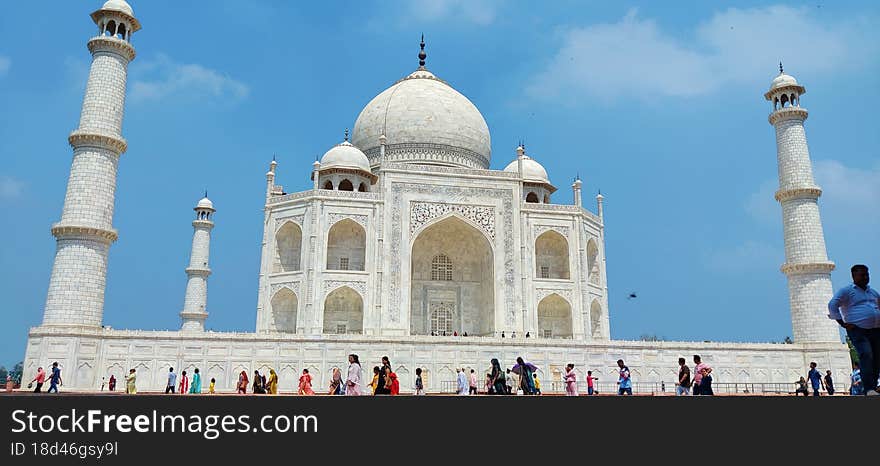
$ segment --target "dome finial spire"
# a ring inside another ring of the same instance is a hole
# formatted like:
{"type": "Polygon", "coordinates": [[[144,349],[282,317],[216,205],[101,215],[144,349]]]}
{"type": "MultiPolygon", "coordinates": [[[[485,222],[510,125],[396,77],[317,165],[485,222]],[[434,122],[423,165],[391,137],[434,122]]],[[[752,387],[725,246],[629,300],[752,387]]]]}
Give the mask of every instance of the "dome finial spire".
{"type": "Polygon", "coordinates": [[[419,61],[419,67],[424,69],[426,56],[425,49],[424,34],[422,32],[420,46],[420,51],[418,55],[419,61]]]}
{"type": "Polygon", "coordinates": [[[783,68],[783,64],[780,60],[779,67],[780,74],[783,74],[784,73],[783,68]]]}
{"type": "Polygon", "coordinates": [[[344,139],[347,143],[349,139],[349,129],[347,128],[345,128],[344,133],[344,139]]]}

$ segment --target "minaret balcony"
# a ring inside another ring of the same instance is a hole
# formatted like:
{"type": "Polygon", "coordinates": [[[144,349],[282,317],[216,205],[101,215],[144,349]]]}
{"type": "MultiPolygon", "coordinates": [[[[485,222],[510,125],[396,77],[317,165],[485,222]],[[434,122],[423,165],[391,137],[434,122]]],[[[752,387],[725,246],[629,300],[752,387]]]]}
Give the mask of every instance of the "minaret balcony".
{"type": "Polygon", "coordinates": [[[804,187],[806,188],[781,189],[776,192],[774,197],[778,202],[782,202],[794,199],[807,199],[816,200],[821,196],[822,190],[818,187],[804,187]]]}
{"type": "Polygon", "coordinates": [[[777,124],[778,122],[795,119],[800,120],[805,120],[808,116],[808,112],[806,109],[795,106],[793,107],[786,107],[775,110],[768,117],[768,121],[773,125],[777,124]]]}
{"type": "Polygon", "coordinates": [[[95,146],[104,149],[114,151],[119,154],[126,152],[127,148],[127,141],[123,138],[113,135],[104,134],[88,131],[84,131],[76,130],[71,133],[68,138],[68,142],[74,149],[85,146],[95,146]]]}
{"type": "Polygon", "coordinates": [[[53,225],[51,232],[57,238],[76,239],[74,238],[97,239],[104,240],[111,243],[116,241],[118,237],[117,231],[113,229],[106,229],[92,226],[84,225],[65,224],[60,222],[53,225]]]}
{"type": "Polygon", "coordinates": [[[787,275],[808,274],[830,274],[836,267],[834,263],[830,261],[820,261],[822,262],[798,263],[787,263],[782,265],[780,269],[782,273],[787,275]]]}
{"type": "Polygon", "coordinates": [[[89,40],[88,45],[89,50],[93,54],[97,52],[107,52],[114,53],[130,61],[132,61],[136,56],[136,52],[133,46],[125,40],[114,37],[104,36],[96,36],[89,40]]]}

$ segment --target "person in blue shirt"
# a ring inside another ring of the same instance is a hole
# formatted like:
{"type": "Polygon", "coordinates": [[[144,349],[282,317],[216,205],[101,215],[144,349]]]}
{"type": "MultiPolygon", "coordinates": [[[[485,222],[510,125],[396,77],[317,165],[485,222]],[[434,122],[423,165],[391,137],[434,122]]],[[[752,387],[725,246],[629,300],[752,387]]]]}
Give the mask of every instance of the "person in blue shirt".
{"type": "Polygon", "coordinates": [[[61,376],[61,370],[58,366],[58,362],[53,362],[52,368],[52,372],[50,376],[50,387],[46,393],[58,393],[58,386],[63,384],[61,376]]]}
{"type": "Polygon", "coordinates": [[[811,384],[813,392],[813,396],[820,396],[819,389],[824,387],[824,383],[822,382],[821,373],[817,369],[817,362],[810,362],[810,370],[808,373],[808,378],[811,384]]]}
{"type": "Polygon", "coordinates": [[[860,368],[857,362],[853,364],[853,369],[851,374],[851,378],[850,395],[863,395],[861,380],[860,368]]]}
{"type": "Polygon", "coordinates": [[[861,370],[863,393],[868,396],[875,396],[880,394],[877,390],[877,380],[880,373],[880,293],[868,286],[869,280],[868,266],[858,264],[851,267],[853,283],[838,290],[828,304],[829,313],[828,317],[837,321],[840,326],[844,327],[850,340],[858,355],[861,370]]]}
{"type": "Polygon", "coordinates": [[[630,371],[621,358],[617,362],[619,369],[619,377],[618,384],[619,386],[618,395],[632,395],[632,384],[630,375],[630,371]]]}

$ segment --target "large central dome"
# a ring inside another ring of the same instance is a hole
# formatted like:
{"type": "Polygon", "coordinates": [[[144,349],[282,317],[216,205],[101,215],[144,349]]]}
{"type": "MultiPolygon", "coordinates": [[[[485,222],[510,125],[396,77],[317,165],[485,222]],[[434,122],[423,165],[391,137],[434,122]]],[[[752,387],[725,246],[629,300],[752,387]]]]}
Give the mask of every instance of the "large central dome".
{"type": "Polygon", "coordinates": [[[482,115],[469,99],[421,66],[413,73],[397,82],[371,100],[361,112],[354,126],[352,143],[365,153],[373,166],[381,164],[380,149],[380,134],[386,137],[385,161],[400,161],[472,168],[488,169],[491,155],[489,129],[482,115]]]}

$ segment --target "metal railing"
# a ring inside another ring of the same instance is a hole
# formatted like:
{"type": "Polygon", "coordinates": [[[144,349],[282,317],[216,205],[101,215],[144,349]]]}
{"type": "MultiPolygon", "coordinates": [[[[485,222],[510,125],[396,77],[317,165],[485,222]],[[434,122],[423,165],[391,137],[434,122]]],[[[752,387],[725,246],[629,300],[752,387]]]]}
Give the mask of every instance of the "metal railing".
{"type": "MultiPolygon", "coordinates": [[[[796,384],[783,382],[712,382],[713,393],[718,394],[732,395],[736,394],[743,395],[796,394],[796,384]]],[[[632,388],[633,394],[670,395],[675,395],[676,391],[675,384],[671,382],[659,381],[657,382],[632,382],[632,388]]],[[[618,394],[618,386],[616,382],[602,382],[596,381],[594,385],[594,394],[618,394]]],[[[549,394],[549,393],[558,394],[565,393],[565,383],[561,381],[544,381],[542,385],[542,393],[549,394]]],[[[453,394],[457,392],[457,381],[441,381],[441,393],[453,394]]],[[[849,385],[843,384],[835,387],[835,394],[849,395],[849,385]]],[[[578,394],[584,395],[588,393],[586,381],[577,381],[578,394]]],[[[481,384],[478,388],[480,393],[484,393],[485,388],[481,384]]],[[[822,396],[827,395],[826,390],[821,390],[822,396]]],[[[808,392],[812,396],[812,387],[808,392]]]]}

